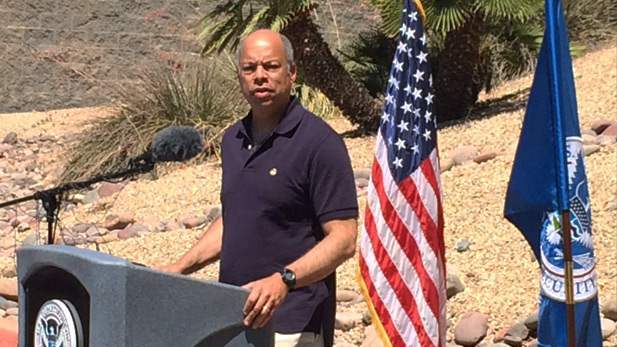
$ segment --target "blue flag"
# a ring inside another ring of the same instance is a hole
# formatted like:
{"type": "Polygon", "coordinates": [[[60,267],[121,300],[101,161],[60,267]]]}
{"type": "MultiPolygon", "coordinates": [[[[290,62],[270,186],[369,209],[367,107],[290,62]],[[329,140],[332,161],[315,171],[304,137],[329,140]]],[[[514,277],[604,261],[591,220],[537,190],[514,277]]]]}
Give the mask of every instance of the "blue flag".
{"type": "Polygon", "coordinates": [[[567,346],[564,262],[561,211],[570,210],[573,261],[576,333],[576,346],[594,347],[602,344],[591,222],[591,207],[585,170],[583,149],[579,126],[573,73],[563,9],[560,0],[546,0],[546,28],[509,184],[505,204],[504,216],[521,231],[531,246],[541,266],[541,284],[538,341],[538,346],[567,346]]]}

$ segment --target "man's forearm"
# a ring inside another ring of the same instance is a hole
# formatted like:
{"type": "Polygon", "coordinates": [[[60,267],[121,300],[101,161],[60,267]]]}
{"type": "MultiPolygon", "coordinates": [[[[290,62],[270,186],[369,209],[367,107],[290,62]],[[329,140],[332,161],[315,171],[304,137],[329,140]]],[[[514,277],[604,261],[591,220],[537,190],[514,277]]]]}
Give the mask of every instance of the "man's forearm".
{"type": "Polygon", "coordinates": [[[296,287],[302,287],[321,280],[334,272],[336,268],[354,255],[356,246],[357,232],[357,220],[353,217],[352,219],[336,220],[324,223],[323,228],[327,236],[313,248],[299,259],[288,265],[288,268],[296,273],[296,287]]]}
{"type": "Polygon", "coordinates": [[[219,259],[222,243],[223,224],[221,216],[212,223],[208,229],[191,249],[177,261],[173,265],[176,271],[183,274],[191,274],[212,263],[219,259]]]}

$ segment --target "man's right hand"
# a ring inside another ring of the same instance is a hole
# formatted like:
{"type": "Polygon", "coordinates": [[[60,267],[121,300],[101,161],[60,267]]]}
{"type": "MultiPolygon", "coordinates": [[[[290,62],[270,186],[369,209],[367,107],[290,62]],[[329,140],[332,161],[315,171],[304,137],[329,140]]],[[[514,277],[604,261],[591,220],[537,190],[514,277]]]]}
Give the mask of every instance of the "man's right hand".
{"type": "Polygon", "coordinates": [[[182,274],[182,272],[180,268],[176,265],[174,264],[170,264],[168,265],[157,266],[153,267],[153,269],[161,271],[166,272],[177,274],[182,274]]]}

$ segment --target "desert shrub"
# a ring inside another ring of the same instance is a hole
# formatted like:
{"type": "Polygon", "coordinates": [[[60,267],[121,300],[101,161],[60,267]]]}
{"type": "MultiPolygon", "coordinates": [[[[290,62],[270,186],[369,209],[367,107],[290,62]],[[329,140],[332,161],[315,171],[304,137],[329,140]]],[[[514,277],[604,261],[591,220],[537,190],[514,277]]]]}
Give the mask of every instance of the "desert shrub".
{"type": "Polygon", "coordinates": [[[326,120],[336,117],[342,116],[342,112],[336,107],[328,97],[319,90],[311,87],[305,84],[296,84],[292,90],[292,94],[296,96],[301,104],[308,110],[324,120],[326,120]]]}
{"type": "Polygon", "coordinates": [[[221,137],[225,129],[249,109],[241,97],[231,61],[215,61],[210,59],[188,66],[180,71],[167,67],[154,68],[137,76],[135,82],[128,85],[118,86],[114,115],[94,119],[82,133],[78,134],[72,146],[68,148],[65,154],[66,170],[60,178],[61,182],[87,178],[97,174],[113,172],[127,167],[128,159],[133,158],[147,150],[155,134],[166,127],[181,125],[194,126],[200,130],[204,139],[205,151],[196,160],[201,160],[218,152],[221,137]]]}

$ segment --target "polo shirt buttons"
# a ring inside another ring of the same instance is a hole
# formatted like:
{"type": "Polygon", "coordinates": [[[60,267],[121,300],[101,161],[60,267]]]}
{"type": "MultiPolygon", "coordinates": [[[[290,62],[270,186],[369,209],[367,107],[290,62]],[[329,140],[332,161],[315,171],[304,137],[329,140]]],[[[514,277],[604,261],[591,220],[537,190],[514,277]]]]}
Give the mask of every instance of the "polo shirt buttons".
{"type": "Polygon", "coordinates": [[[269,172],[270,176],[274,176],[272,177],[276,176],[277,172],[278,172],[276,168],[272,168],[269,172]]]}

